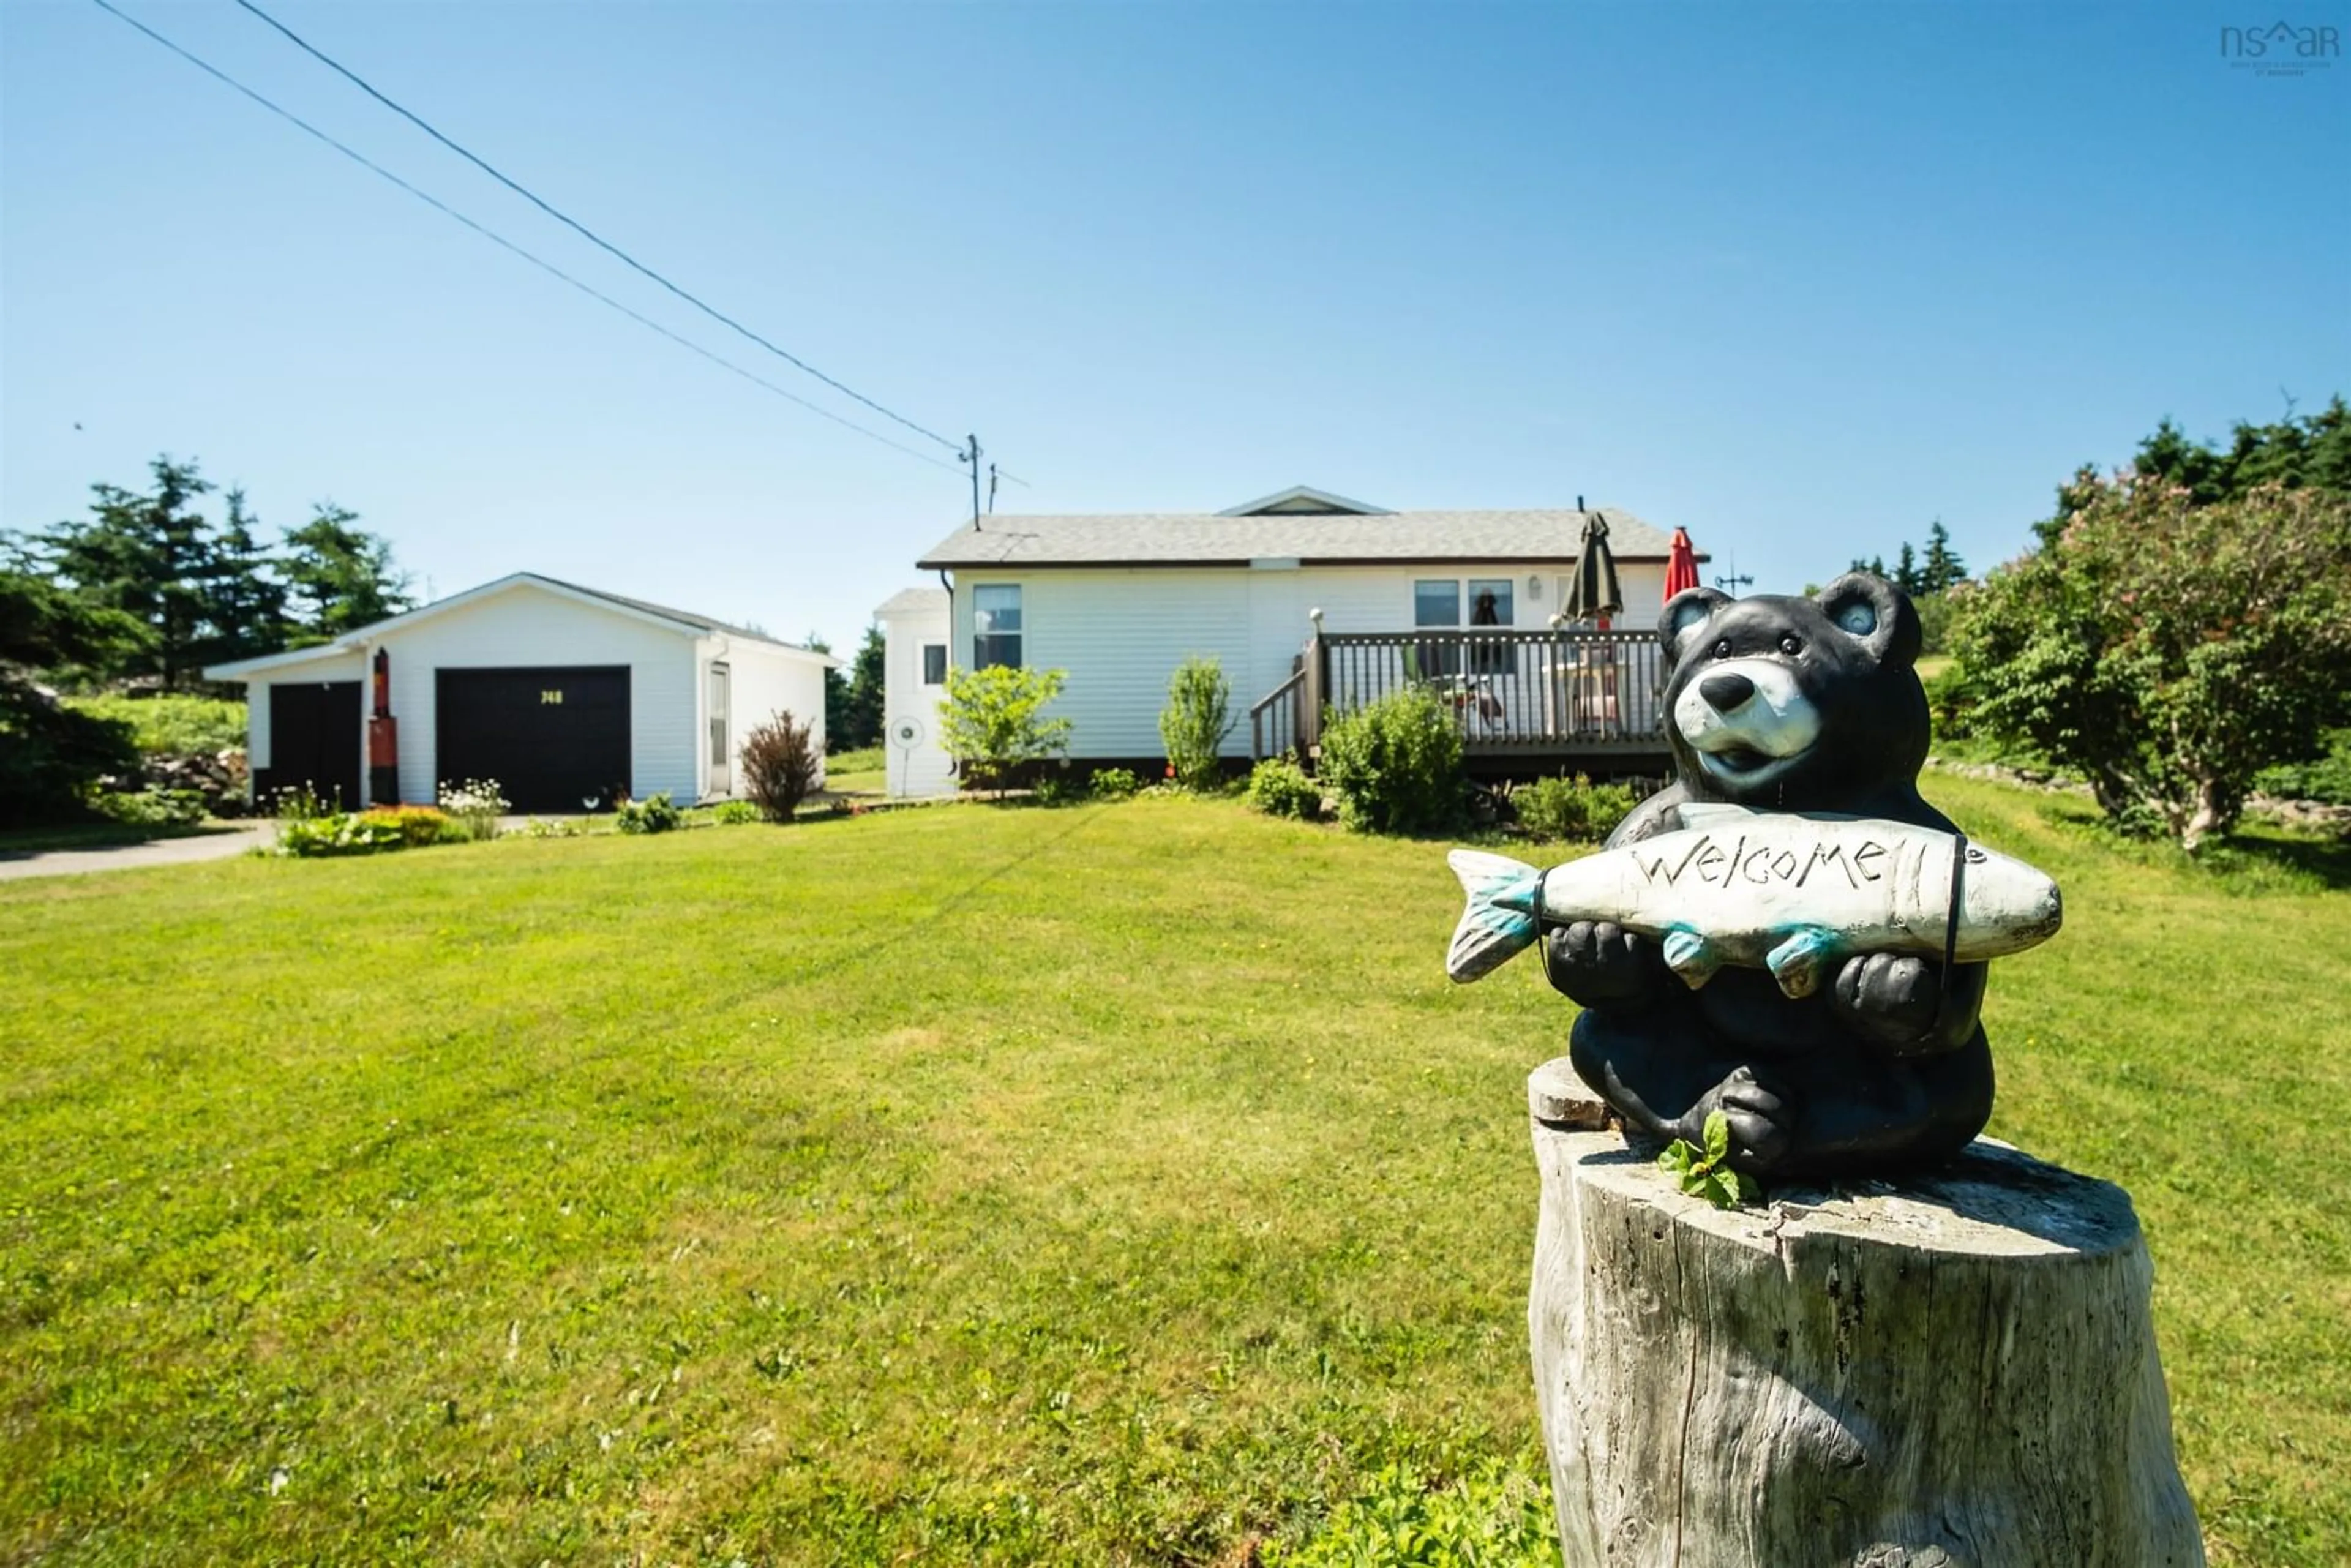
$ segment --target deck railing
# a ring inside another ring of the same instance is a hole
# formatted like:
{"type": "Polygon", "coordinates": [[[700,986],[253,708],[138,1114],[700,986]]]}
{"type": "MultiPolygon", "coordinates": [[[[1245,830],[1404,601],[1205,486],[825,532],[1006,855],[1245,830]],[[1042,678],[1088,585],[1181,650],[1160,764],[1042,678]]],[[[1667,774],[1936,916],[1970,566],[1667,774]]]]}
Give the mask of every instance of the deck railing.
{"type": "Polygon", "coordinates": [[[1654,633],[1643,631],[1461,631],[1322,633],[1309,642],[1292,675],[1250,708],[1253,753],[1259,758],[1289,751],[1310,753],[1318,744],[1324,712],[1346,713],[1411,684],[1428,686],[1453,711],[1470,755],[1664,750],[1661,693],[1667,671],[1654,633]]]}
{"type": "Polygon", "coordinates": [[[1303,694],[1309,676],[1302,658],[1290,676],[1271,692],[1250,706],[1249,715],[1253,759],[1298,753],[1303,749],[1303,694]]]}

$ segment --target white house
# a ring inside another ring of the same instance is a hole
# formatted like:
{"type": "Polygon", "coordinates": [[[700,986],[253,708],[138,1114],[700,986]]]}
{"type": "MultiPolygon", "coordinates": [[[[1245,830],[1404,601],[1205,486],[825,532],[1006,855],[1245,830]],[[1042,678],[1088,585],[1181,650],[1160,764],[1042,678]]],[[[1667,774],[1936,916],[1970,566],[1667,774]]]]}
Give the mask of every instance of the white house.
{"type": "Polygon", "coordinates": [[[938,706],[945,695],[950,631],[950,595],[944,589],[908,589],[893,596],[874,611],[885,641],[885,704],[883,727],[886,792],[893,797],[927,796],[950,791],[955,786],[947,756],[938,744],[938,706]]]}
{"type": "MultiPolygon", "coordinates": [[[[1073,720],[1072,758],[1147,764],[1165,755],[1157,727],[1171,672],[1188,654],[1217,656],[1230,681],[1238,722],[1224,748],[1233,758],[1308,745],[1325,706],[1342,708],[1406,679],[1436,679],[1458,701],[1471,751],[1541,758],[1581,751],[1630,767],[1665,755],[1647,704],[1656,686],[1654,636],[1671,542],[1664,532],[1618,508],[1395,512],[1301,486],[1216,514],[982,517],[931,548],[917,564],[949,580],[942,627],[937,599],[891,601],[910,646],[946,643],[941,658],[968,668],[1004,663],[1066,670],[1067,685],[1053,711],[1073,720]],[[1559,624],[1588,520],[1604,521],[1625,604],[1609,629],[1559,624]]],[[[916,716],[925,732],[905,746],[909,783],[945,778],[946,758],[924,753],[935,733],[936,691],[919,685],[902,697],[894,656],[888,707],[916,716]]]]}
{"type": "Polygon", "coordinates": [[[811,721],[822,737],[824,672],[838,661],[716,620],[525,572],[515,574],[360,629],[331,643],[211,666],[207,679],[245,683],[248,691],[248,756],[256,796],[307,782],[320,798],[347,804],[432,803],[442,782],[495,780],[517,811],[578,811],[665,791],[681,803],[738,795],[741,734],[780,710],[811,721]]]}

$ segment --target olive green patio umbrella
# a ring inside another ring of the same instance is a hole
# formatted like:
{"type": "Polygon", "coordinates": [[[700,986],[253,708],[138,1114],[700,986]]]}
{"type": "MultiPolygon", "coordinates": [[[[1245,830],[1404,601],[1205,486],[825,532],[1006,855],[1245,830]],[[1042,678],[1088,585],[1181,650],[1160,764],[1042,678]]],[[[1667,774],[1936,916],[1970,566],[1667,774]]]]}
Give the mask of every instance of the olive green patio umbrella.
{"type": "Polygon", "coordinates": [[[1586,512],[1574,575],[1563,612],[1570,621],[1604,622],[1606,618],[1622,612],[1625,605],[1616,568],[1608,542],[1608,527],[1599,511],[1586,512]]]}

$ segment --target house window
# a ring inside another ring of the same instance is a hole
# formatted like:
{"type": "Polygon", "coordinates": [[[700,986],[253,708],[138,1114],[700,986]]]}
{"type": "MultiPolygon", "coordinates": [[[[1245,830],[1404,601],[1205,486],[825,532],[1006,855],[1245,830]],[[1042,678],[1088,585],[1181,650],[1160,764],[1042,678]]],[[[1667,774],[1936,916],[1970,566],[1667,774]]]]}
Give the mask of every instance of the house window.
{"type": "Polygon", "coordinates": [[[926,643],[922,645],[922,680],[924,685],[929,686],[944,685],[946,680],[947,647],[943,643],[926,643]]]}
{"type": "MultiPolygon", "coordinates": [[[[1459,581],[1449,580],[1416,580],[1414,588],[1416,629],[1458,628],[1461,622],[1459,581]]],[[[1422,678],[1458,676],[1461,667],[1461,645],[1456,638],[1430,639],[1416,644],[1411,652],[1407,672],[1422,678]]]]}
{"type": "Polygon", "coordinates": [[[1423,580],[1415,582],[1415,627],[1452,627],[1460,625],[1460,598],[1458,582],[1453,580],[1423,580]]]}
{"type": "Polygon", "coordinates": [[[1019,666],[1022,664],[1020,586],[1017,585],[980,585],[974,589],[974,668],[982,670],[999,665],[1019,666]]]}
{"type": "MultiPolygon", "coordinates": [[[[1514,623],[1513,598],[1515,583],[1510,579],[1468,580],[1466,586],[1470,626],[1507,628],[1514,623]]],[[[1470,668],[1477,674],[1500,674],[1511,669],[1512,651],[1509,644],[1498,642],[1472,643],[1469,653],[1470,668]]]]}
{"type": "MultiPolygon", "coordinates": [[[[1464,582],[1458,580],[1419,580],[1415,582],[1415,625],[1422,629],[1463,627],[1462,609],[1466,599],[1468,609],[1467,626],[1506,628],[1514,624],[1515,581],[1509,579],[1471,579],[1464,582]]],[[[1423,674],[1450,676],[1463,673],[1462,643],[1433,641],[1423,644],[1417,657],[1423,674]]],[[[1501,643],[1469,643],[1467,664],[1472,674],[1501,674],[1511,667],[1512,649],[1501,643]]]]}

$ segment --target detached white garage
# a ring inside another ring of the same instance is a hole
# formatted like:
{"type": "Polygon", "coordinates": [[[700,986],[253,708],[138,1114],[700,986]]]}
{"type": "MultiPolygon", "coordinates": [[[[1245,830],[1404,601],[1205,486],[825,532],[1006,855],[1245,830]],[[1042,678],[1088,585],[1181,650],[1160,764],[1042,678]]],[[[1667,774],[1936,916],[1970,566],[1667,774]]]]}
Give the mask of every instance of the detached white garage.
{"type": "Polygon", "coordinates": [[[823,673],[838,661],[738,626],[529,573],[517,573],[361,629],[333,643],[212,666],[205,678],[245,683],[249,693],[248,756],[256,798],[307,782],[320,798],[350,804],[433,803],[443,782],[494,779],[516,811],[610,810],[617,799],[666,792],[682,803],[738,795],[741,735],[780,710],[811,721],[823,737],[823,673]]]}

